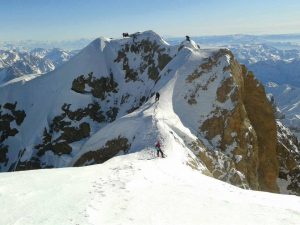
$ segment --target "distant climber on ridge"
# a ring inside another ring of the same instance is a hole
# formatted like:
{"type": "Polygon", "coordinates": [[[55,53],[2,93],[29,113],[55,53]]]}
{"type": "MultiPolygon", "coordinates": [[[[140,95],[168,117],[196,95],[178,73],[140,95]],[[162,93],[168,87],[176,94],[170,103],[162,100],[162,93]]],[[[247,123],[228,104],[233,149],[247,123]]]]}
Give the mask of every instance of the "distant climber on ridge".
{"type": "Polygon", "coordinates": [[[186,41],[189,41],[190,43],[190,37],[188,36],[186,36],[186,41]]]}
{"type": "Polygon", "coordinates": [[[155,99],[156,102],[159,101],[160,96],[159,92],[156,92],[155,99]]]}
{"type": "Polygon", "coordinates": [[[159,157],[159,153],[161,153],[161,157],[164,158],[165,157],[163,151],[162,153],[161,146],[159,140],[158,140],[155,146],[155,147],[157,151],[157,157],[159,157]]]}

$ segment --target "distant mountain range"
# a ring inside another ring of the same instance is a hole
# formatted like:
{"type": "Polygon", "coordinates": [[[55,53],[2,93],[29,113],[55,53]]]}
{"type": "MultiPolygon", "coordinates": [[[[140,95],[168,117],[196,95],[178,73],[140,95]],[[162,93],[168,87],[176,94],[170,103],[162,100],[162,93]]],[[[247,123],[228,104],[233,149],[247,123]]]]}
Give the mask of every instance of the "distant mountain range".
{"type": "Polygon", "coordinates": [[[72,40],[52,41],[40,41],[32,40],[12,41],[0,41],[0,49],[5,50],[11,50],[26,51],[30,51],[36,48],[42,48],[47,49],[58,48],[71,51],[72,50],[76,50],[84,48],[84,47],[90,43],[92,39],[87,39],[81,38],[83,39],[72,40]]]}
{"type": "MultiPolygon", "coordinates": [[[[206,45],[216,46],[238,44],[260,44],[264,43],[277,48],[300,49],[300,34],[284,34],[262,35],[254,35],[236,34],[234,35],[221,35],[199,36],[192,36],[193,40],[198,43],[206,45]]],[[[0,49],[7,50],[11,50],[16,49],[20,51],[25,50],[27,51],[36,48],[43,48],[48,49],[55,48],[59,48],[67,50],[74,50],[81,49],[89,44],[94,38],[82,38],[80,39],[71,40],[51,41],[39,41],[33,40],[11,41],[0,41],[0,49]]],[[[182,41],[183,37],[169,37],[165,39],[171,44],[177,44],[182,41]]]]}
{"type": "MultiPolygon", "coordinates": [[[[240,45],[266,44],[273,47],[280,49],[300,49],[300,34],[289,34],[267,35],[251,35],[237,34],[235,35],[226,35],[204,36],[192,36],[193,40],[194,40],[201,45],[207,46],[240,45]]],[[[173,37],[167,39],[171,44],[178,43],[183,37],[173,37]]]]}
{"type": "Polygon", "coordinates": [[[0,50],[0,84],[4,83],[19,77],[26,75],[36,75],[46,73],[51,71],[70,59],[74,55],[79,51],[68,51],[56,48],[50,49],[37,48],[30,51],[5,50],[0,50]]]}

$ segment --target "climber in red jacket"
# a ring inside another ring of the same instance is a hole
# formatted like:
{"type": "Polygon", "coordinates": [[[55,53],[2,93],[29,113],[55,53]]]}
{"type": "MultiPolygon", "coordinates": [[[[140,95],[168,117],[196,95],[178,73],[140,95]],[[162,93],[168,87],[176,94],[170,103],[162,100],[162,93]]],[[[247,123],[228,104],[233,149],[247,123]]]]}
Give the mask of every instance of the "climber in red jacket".
{"type": "Polygon", "coordinates": [[[155,146],[155,147],[157,151],[157,157],[159,157],[159,153],[161,153],[161,157],[164,158],[165,157],[163,151],[162,153],[161,146],[159,140],[158,140],[155,146]]]}

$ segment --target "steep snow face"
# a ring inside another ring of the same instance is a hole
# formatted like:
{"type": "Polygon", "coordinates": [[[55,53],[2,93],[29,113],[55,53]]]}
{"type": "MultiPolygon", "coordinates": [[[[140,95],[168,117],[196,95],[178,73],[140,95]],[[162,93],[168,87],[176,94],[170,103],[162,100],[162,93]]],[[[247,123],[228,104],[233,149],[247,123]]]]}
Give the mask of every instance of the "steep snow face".
{"type": "MultiPolygon", "coordinates": [[[[10,170],[47,167],[59,167],[69,165],[70,160],[80,152],[82,146],[90,137],[107,124],[137,109],[150,98],[155,91],[155,86],[161,85],[169,79],[160,79],[169,75],[171,70],[163,70],[177,52],[177,47],[170,46],[153,31],[134,34],[131,37],[119,40],[113,40],[101,38],[95,40],[67,63],[53,72],[44,75],[29,82],[13,82],[1,88],[1,105],[5,108],[5,103],[12,103],[13,107],[10,112],[11,116],[2,132],[6,134],[3,138],[2,148],[11,150],[3,158],[2,171],[10,170]],[[15,115],[15,110],[27,114],[21,121],[15,115]],[[17,120],[21,122],[16,127],[15,123],[17,120]]],[[[126,148],[130,146],[130,141],[120,138],[122,142],[126,148]]]]}
{"type": "Polygon", "coordinates": [[[171,224],[175,225],[190,224],[225,225],[240,224],[251,225],[256,224],[289,225],[298,224],[300,219],[300,197],[243,190],[203,175],[178,161],[182,156],[172,157],[181,145],[175,139],[169,146],[176,147],[167,149],[168,158],[163,159],[143,160],[148,150],[129,155],[116,157],[103,164],[85,167],[44,170],[0,174],[0,201],[4,206],[0,211],[0,224],[50,225],[57,224],[72,225],[76,224],[85,225],[99,225],[104,224],[108,225],[125,224],[137,225],[144,224],[171,224]]]}

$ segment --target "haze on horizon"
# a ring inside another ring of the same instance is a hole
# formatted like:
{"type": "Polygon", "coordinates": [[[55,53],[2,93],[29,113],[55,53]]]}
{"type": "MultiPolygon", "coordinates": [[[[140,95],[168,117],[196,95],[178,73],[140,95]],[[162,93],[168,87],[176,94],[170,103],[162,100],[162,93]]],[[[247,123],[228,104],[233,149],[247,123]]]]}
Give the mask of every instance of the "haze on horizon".
{"type": "Polygon", "coordinates": [[[220,0],[201,1],[197,0],[116,0],[112,1],[96,0],[49,0],[45,1],[37,0],[12,0],[8,1],[0,0],[1,5],[0,10],[0,41],[39,40],[46,40],[53,41],[86,38],[93,38],[101,36],[112,37],[120,37],[122,32],[132,32],[148,30],[152,30],[164,36],[183,36],[187,34],[193,36],[239,34],[277,34],[300,33],[300,0],[254,0],[250,1],[230,0],[226,1],[220,0]]]}

